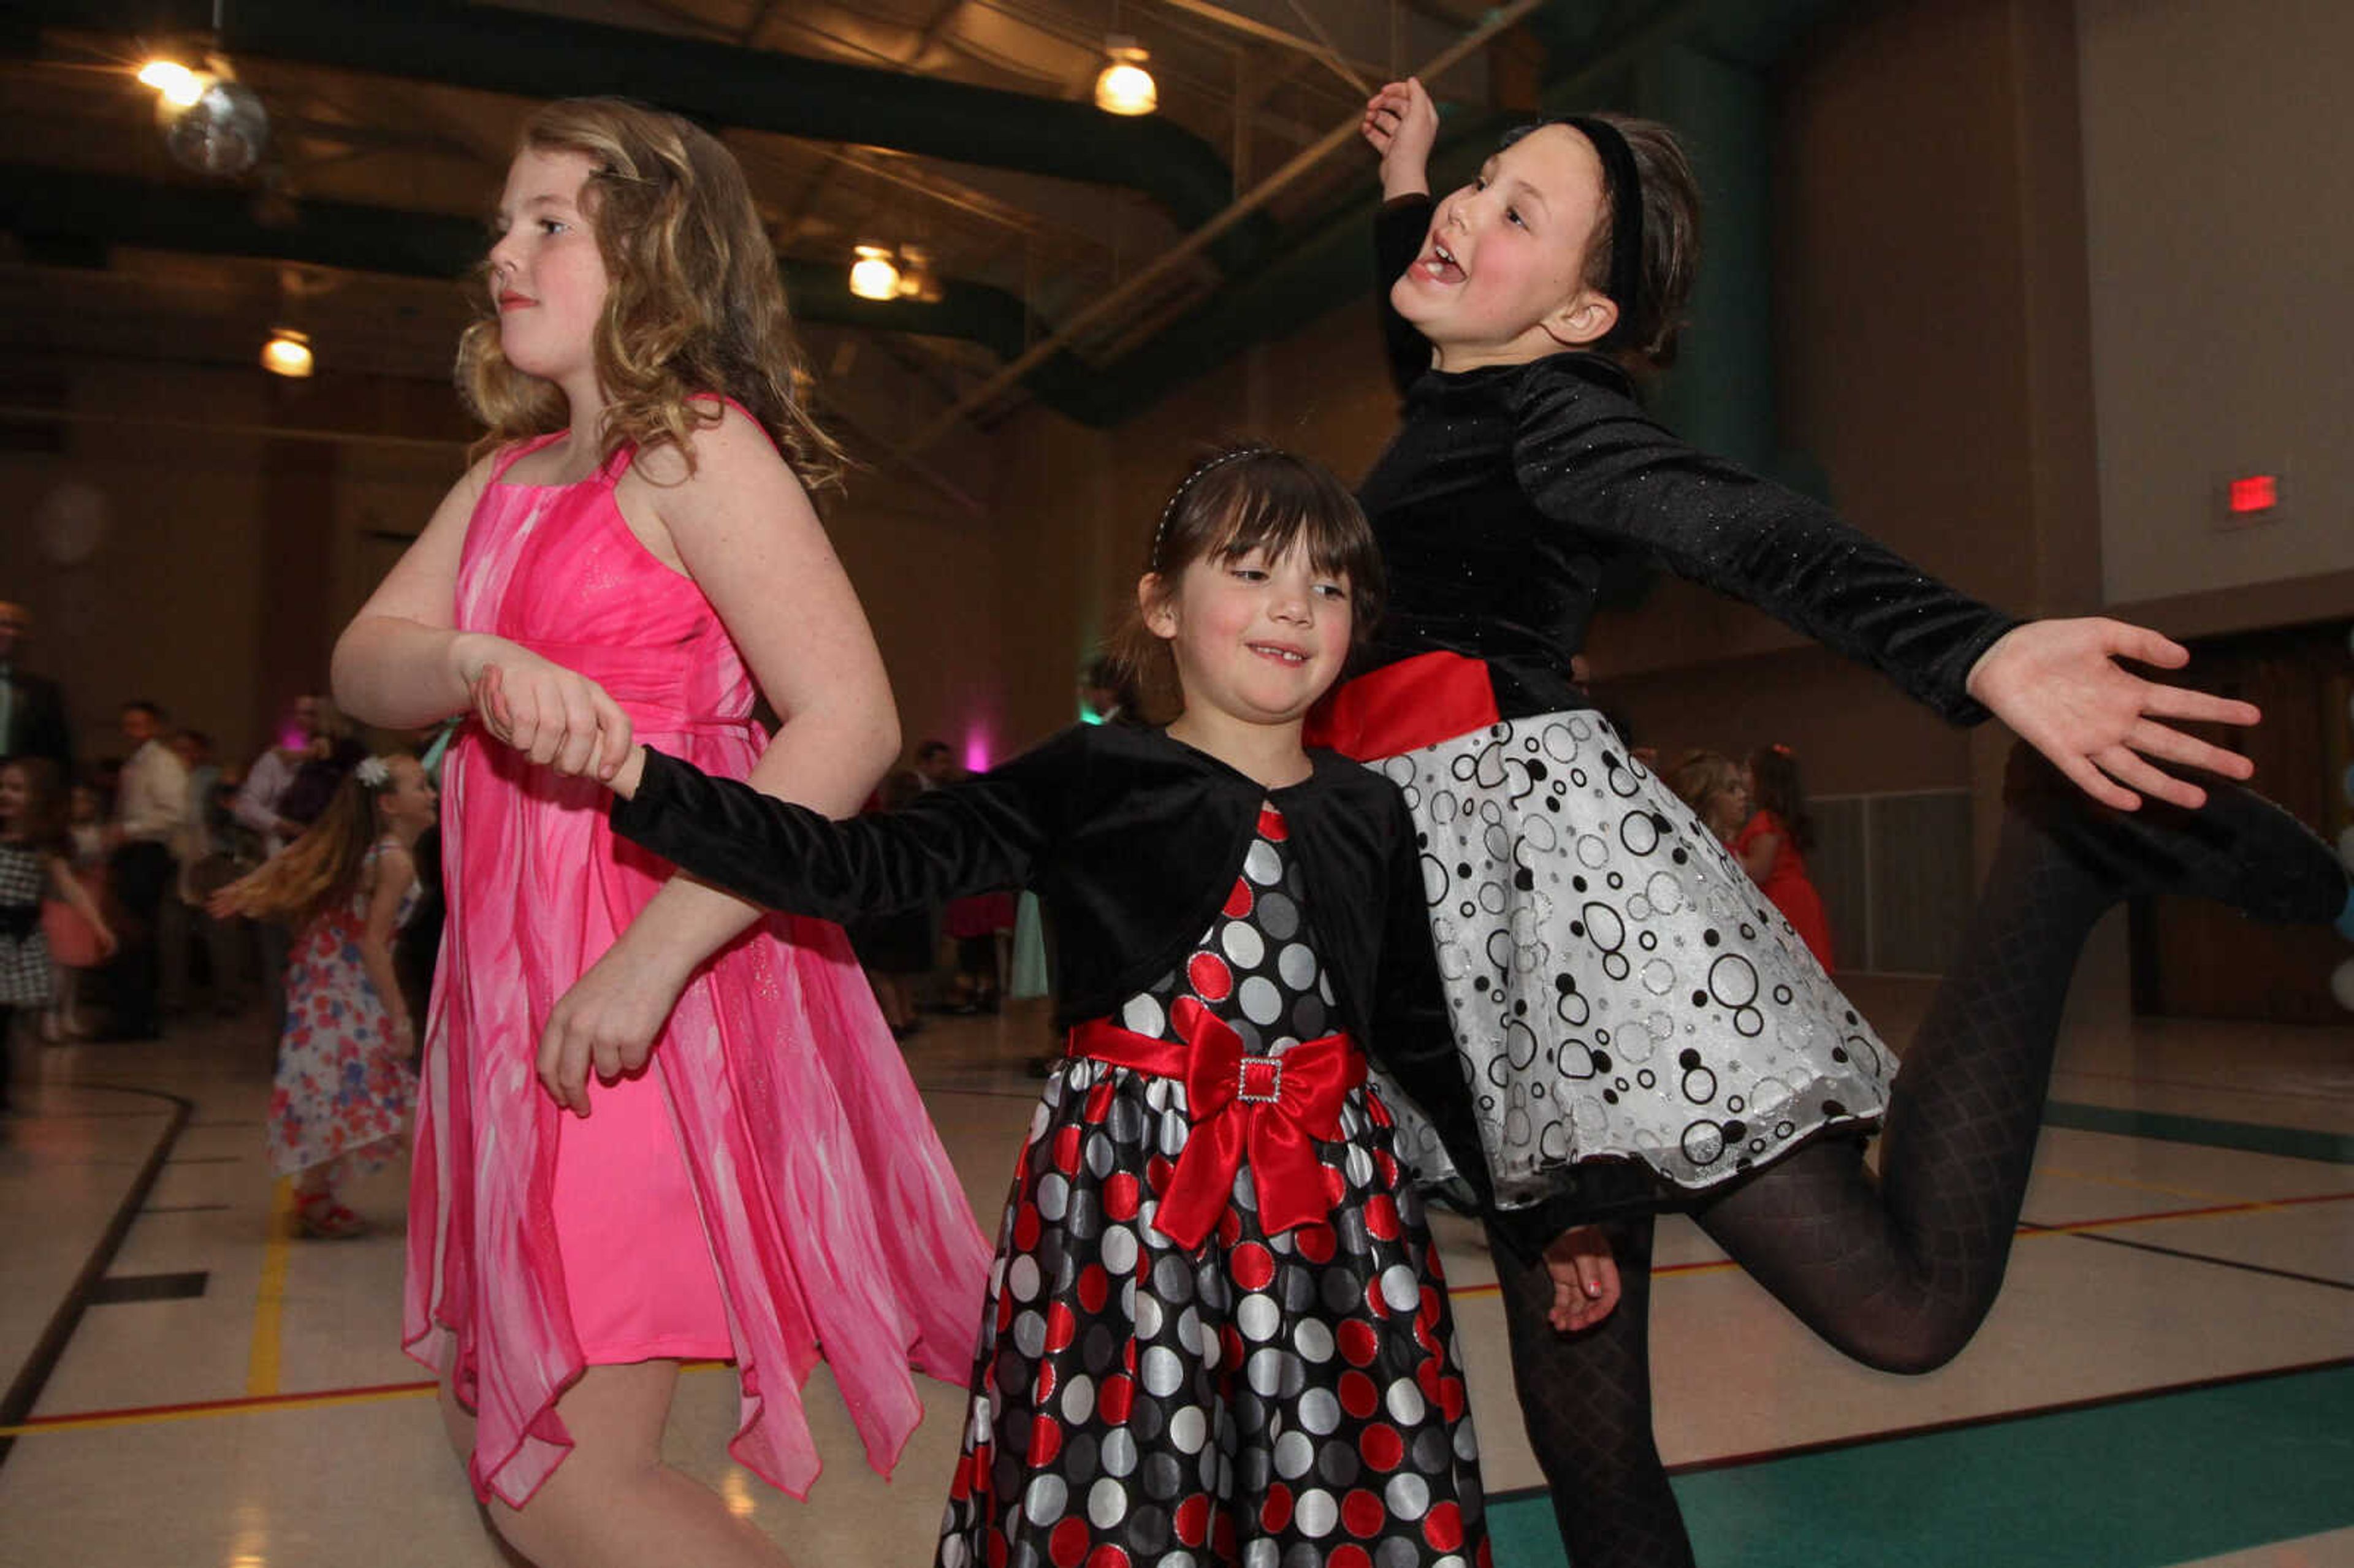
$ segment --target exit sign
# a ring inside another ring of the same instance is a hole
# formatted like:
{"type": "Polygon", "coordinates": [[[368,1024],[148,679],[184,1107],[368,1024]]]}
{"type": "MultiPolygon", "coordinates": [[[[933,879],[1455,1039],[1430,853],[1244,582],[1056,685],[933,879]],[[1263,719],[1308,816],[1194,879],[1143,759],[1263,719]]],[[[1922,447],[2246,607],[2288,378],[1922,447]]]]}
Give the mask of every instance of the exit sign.
{"type": "Polygon", "coordinates": [[[2214,525],[2220,531],[2242,529],[2281,521],[2285,514],[2285,482],[2283,470],[2252,471],[2230,475],[2221,481],[2214,525]]]}

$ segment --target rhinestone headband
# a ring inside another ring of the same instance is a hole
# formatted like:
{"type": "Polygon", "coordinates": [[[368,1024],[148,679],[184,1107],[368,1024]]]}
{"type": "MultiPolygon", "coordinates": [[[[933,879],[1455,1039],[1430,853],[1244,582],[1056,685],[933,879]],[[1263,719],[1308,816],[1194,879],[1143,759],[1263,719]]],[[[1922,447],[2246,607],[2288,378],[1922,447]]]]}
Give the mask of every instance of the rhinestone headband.
{"type": "Polygon", "coordinates": [[[1247,458],[1266,455],[1275,449],[1264,446],[1247,446],[1223,452],[1203,462],[1187,474],[1170,497],[1159,519],[1149,558],[1148,569],[1156,574],[1161,570],[1162,544],[1167,528],[1176,510],[1188,492],[1203,476],[1230,463],[1247,458]]]}

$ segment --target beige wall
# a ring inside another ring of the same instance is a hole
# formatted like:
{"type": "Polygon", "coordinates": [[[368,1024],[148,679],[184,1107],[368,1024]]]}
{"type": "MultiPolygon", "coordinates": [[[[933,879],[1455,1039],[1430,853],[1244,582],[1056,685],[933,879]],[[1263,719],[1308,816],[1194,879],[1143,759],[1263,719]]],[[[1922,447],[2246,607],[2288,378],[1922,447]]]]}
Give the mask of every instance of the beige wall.
{"type": "MultiPolygon", "coordinates": [[[[164,704],[178,724],[212,732],[224,759],[241,763],[259,752],[287,697],[322,686],[332,641],[463,468],[469,428],[446,386],[337,377],[290,389],[252,370],[101,360],[63,375],[64,397],[48,419],[12,421],[27,444],[56,444],[63,450],[0,451],[0,586],[33,609],[37,639],[27,663],[65,682],[80,756],[120,754],[113,716],[121,700],[143,695],[164,704]],[[45,548],[45,511],[61,493],[101,497],[107,526],[94,554],[68,567],[45,548]],[[322,431],[367,432],[323,440],[322,431]]],[[[829,532],[876,629],[908,736],[976,737],[1003,756],[1010,690],[1002,647],[998,529],[902,473],[869,471],[854,475],[850,498],[826,502],[829,532]]]]}
{"type": "Polygon", "coordinates": [[[254,635],[263,607],[260,566],[263,442],[258,438],[111,421],[129,409],[150,406],[182,418],[258,423],[267,416],[260,389],[235,372],[185,374],[164,387],[141,366],[101,366],[73,376],[62,412],[108,421],[23,426],[28,438],[55,439],[61,451],[11,451],[0,463],[0,595],[28,605],[36,628],[25,663],[63,680],[80,752],[91,758],[124,750],[113,724],[120,702],[143,696],[164,704],[180,722],[212,730],[232,747],[249,741],[254,635]],[[63,509],[80,518],[94,505],[104,526],[90,555],[69,566],[57,563],[49,550],[63,509]]]}
{"type": "MultiPolygon", "coordinates": [[[[2354,59],[2354,9],[2338,0],[2077,0],[2094,315],[2105,583],[2110,600],[2124,603],[2354,569],[2354,444],[2347,437],[2354,396],[2354,140],[2345,111],[2345,69],[2354,59]],[[2234,473],[2286,471],[2285,521],[2234,534],[2213,531],[2219,485],[2234,473]]],[[[2236,625],[2262,624],[2272,596],[2256,594],[2236,625]]]]}
{"type": "MultiPolygon", "coordinates": [[[[1828,29],[1781,86],[1786,116],[1778,154],[1777,322],[1786,436],[1826,466],[1843,514],[1961,587],[2020,611],[2083,609],[2098,599],[2080,199],[2068,150],[2077,112],[2067,13],[2028,0],[1874,5],[1828,29]]],[[[1206,376],[1108,438],[1031,408],[1000,429],[1008,662],[1023,739],[1068,719],[1064,673],[1129,588],[1161,497],[1203,441],[1255,435],[1299,448],[1354,479],[1378,453],[1395,420],[1367,300],[1354,301],[1206,376]]],[[[1663,580],[1636,611],[1602,617],[1591,650],[1606,698],[1628,712],[1647,740],[1736,749],[1778,738],[1807,755],[1817,789],[1841,793],[1967,786],[1987,770],[1970,743],[1878,679],[1808,645],[1755,610],[1663,580]]]]}
{"type": "MultiPolygon", "coordinates": [[[[2128,463],[2112,415],[2114,288],[2156,286],[2191,228],[2221,261],[2231,226],[2176,225],[2122,283],[2115,270],[2116,83],[2139,85],[2199,7],[2184,0],[2089,0],[2073,9],[2029,0],[1906,0],[1843,10],[1779,82],[1776,308],[1785,438],[1823,464],[1845,515],[1964,587],[2019,610],[2074,610],[2100,602],[2105,547],[2112,591],[2179,553],[2133,532],[2104,541],[2096,515],[2122,514],[2094,472],[2092,343],[2102,326],[2102,447],[2112,493],[2127,469],[2175,461],[2164,440],[2128,463]],[[2080,119],[2094,156],[2098,315],[2087,302],[2084,185],[2073,155],[2080,119]],[[2077,17],[2089,36],[2079,104],[2077,17]]],[[[1070,721],[1075,668],[1124,605],[1160,501],[1188,459],[1212,440],[1255,435],[1305,450],[1356,478],[1394,425],[1368,300],[1358,299],[1227,365],[1116,432],[1087,431],[1034,406],[928,454],[983,510],[979,515],[896,467],[860,475],[828,525],[876,626],[910,741],[935,734],[996,758],[1070,721]]],[[[269,491],[267,442],[134,426],[73,425],[63,455],[0,455],[0,502],[23,519],[62,478],[87,478],[111,495],[117,527],[98,561],[66,571],[43,563],[28,528],[0,529],[0,579],[42,618],[43,662],[69,678],[86,737],[121,695],[146,690],[245,750],[292,674],[267,664],[252,627],[281,591],[261,514],[300,503],[301,482],[269,491]]],[[[1661,744],[1740,747],[1777,737],[1806,753],[1818,788],[1835,793],[1987,784],[1995,742],[1946,730],[1874,678],[1810,648],[1762,617],[1669,581],[1635,614],[1605,616],[1592,649],[1606,694],[1661,744]]],[[[327,626],[341,624],[392,548],[377,536],[413,528],[456,466],[458,448],[350,444],[333,449],[327,626]]],[[[76,374],[69,404],[84,413],[267,423],[290,417],[253,373],[112,366],[76,374]]],[[[463,437],[446,389],[419,383],[342,393],[345,428],[463,437]]],[[[2303,71],[2348,25],[2340,7],[2270,0],[2264,61],[2303,71]]],[[[878,355],[820,355],[870,428],[906,405],[878,355]]],[[[2286,412],[2343,421],[2343,369],[2335,391],[2315,381],[2286,412]]],[[[2181,135],[2246,141],[2237,111],[2179,118],[2181,135]]],[[[2212,556],[2244,545],[2191,533],[2201,556],[2186,587],[2230,579],[2212,556]]],[[[2226,401],[2145,376],[2152,408],[2226,401]]],[[[2279,260],[2240,245],[2235,262],[2327,275],[2306,251],[2279,260]]],[[[2304,168],[2299,220],[2329,205],[2312,183],[2347,177],[2334,168],[2304,168]]],[[[2239,289],[2234,317],[2270,319],[2239,289]]],[[[2296,470],[2299,498],[2317,499],[2310,465],[2296,470]]],[[[2321,557],[2285,568],[2330,582],[2321,557]]],[[[2314,311],[2310,336],[2345,331],[2314,311]]]]}

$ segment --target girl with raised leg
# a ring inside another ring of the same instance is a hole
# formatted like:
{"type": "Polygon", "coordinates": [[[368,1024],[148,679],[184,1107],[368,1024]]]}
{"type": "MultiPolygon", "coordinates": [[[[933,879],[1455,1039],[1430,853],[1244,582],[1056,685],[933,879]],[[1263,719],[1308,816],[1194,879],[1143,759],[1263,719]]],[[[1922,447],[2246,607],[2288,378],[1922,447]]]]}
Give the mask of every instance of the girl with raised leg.
{"type": "MultiPolygon", "coordinates": [[[[2188,653],[2158,634],[2105,619],[2020,623],[1946,588],[1809,502],[1683,445],[1644,414],[1627,370],[1669,360],[1697,251],[1696,193],[1682,154],[1664,127],[1598,114],[1550,122],[1511,136],[1470,185],[1433,204],[1424,174],[1437,120],[1420,83],[1404,81],[1369,101],[1363,131],[1384,159],[1381,244],[1404,425],[1360,491],[1392,580],[1392,607],[1367,673],[1341,689],[1316,732],[1400,783],[1430,842],[1431,928],[1453,995],[1461,1076],[1495,1201],[1537,1228],[1614,1214],[1623,1305],[1595,1330],[1562,1334],[1575,1283],[1492,1230],[1524,1416],[1578,1568],[1690,1563],[1691,1551],[1650,1434],[1647,1302],[1651,1212],[1679,1207],[1821,1337],[1870,1366],[1925,1372],[1960,1351],[1998,1295],[2030,1169],[2067,980],[2094,921],[2137,891],[2216,897],[2263,919],[2354,923],[2345,868],[2294,820],[2232,784],[2250,765],[2174,727],[2179,721],[2254,724],[2254,708],[2139,678],[2116,662],[2179,669],[2188,653]],[[1571,676],[1605,560],[1628,551],[1755,605],[1887,676],[1955,723],[1998,716],[2018,733],[2000,841],[1963,948],[1896,1075],[1893,1058],[1712,834],[1626,752],[1571,676]],[[1878,1179],[1862,1163],[1874,1127],[1884,1138],[1878,1179]],[[2219,776],[2194,785],[2159,763],[2219,776]]],[[[1447,1150],[1420,1138],[1416,1164],[1443,1179],[1447,1150]]]]}

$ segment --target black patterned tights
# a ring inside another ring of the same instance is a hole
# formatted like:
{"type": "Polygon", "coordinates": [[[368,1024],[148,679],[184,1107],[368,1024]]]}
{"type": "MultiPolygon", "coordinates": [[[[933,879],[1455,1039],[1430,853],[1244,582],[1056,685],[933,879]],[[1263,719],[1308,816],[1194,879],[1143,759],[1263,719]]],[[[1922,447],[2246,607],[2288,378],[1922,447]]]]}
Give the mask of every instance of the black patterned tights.
{"type": "MultiPolygon", "coordinates": [[[[1885,1119],[1880,1178],[1863,1167],[1863,1139],[1830,1137],[1795,1151],[1691,1212],[1708,1235],[1826,1341],[1873,1369],[1916,1373],[1942,1366],[1967,1344],[1999,1294],[2030,1173],[2063,1001],[2083,942],[2101,913],[2127,892],[2164,885],[2219,896],[2272,919],[2329,920],[2345,900],[2344,876],[2325,847],[2262,802],[2234,792],[2197,821],[2151,808],[2129,823],[2076,807],[2031,758],[2013,762],[2013,805],[1962,951],[1902,1063],[1885,1119]]],[[[1575,1568],[1689,1568],[1694,1559],[1652,1437],[1648,1340],[1650,1221],[1611,1227],[1626,1293],[1612,1318],[1576,1337],[1555,1334],[1544,1320],[1552,1292],[1546,1274],[1495,1246],[1522,1411],[1575,1568]]]]}

